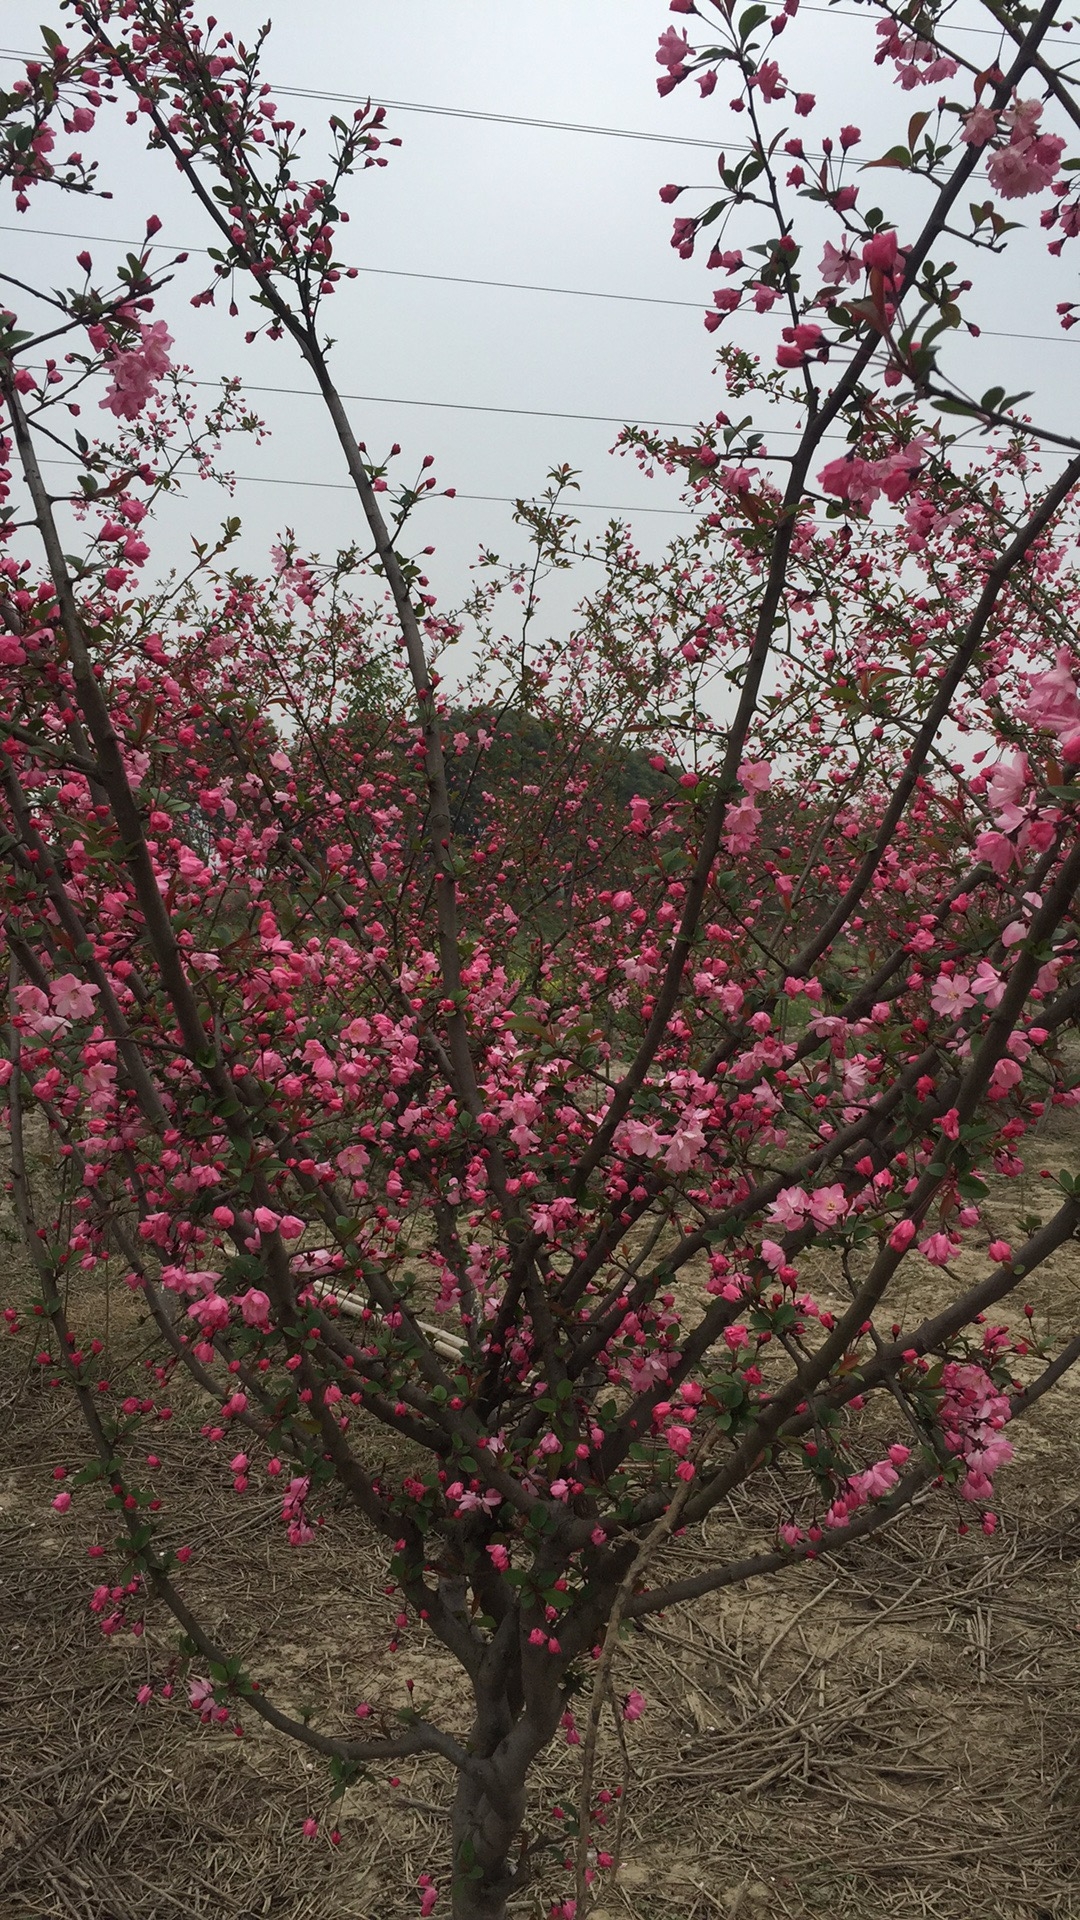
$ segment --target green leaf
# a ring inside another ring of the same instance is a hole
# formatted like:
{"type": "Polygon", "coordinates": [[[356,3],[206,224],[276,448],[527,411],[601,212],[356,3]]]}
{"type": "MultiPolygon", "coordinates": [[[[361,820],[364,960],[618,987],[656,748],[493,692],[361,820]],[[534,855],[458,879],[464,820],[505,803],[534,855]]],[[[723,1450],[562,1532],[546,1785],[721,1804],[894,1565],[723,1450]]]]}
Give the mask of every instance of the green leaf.
{"type": "Polygon", "coordinates": [[[952,397],[934,399],[933,404],[936,410],[943,413],[971,418],[979,418],[979,409],[971,404],[952,397]]]}
{"type": "Polygon", "coordinates": [[[738,22],[737,31],[740,40],[744,42],[767,17],[767,9],[764,5],[756,4],[748,8],[743,14],[738,22]]]}
{"type": "Polygon", "coordinates": [[[877,168],[884,168],[901,169],[910,168],[912,156],[906,147],[897,145],[887,151],[885,155],[871,162],[863,163],[861,170],[869,170],[877,168]]]}

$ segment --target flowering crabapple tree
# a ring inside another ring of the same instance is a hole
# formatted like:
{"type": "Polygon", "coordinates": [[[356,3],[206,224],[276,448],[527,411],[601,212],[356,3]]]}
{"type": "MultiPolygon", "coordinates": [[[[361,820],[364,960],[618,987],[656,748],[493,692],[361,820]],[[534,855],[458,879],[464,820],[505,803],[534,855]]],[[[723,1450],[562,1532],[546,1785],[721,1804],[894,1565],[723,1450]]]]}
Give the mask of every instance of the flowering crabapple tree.
{"type": "MultiPolygon", "coordinates": [[[[934,1489],[993,1530],[993,1477],[1014,1451],[1009,1425],[1080,1359],[1080,1329],[1054,1345],[993,1317],[1080,1223],[1072,1176],[1013,1242],[988,1235],[986,1175],[1018,1176],[1021,1141],[1043,1115],[1078,1098],[1062,1044],[1080,1007],[1076,516],[1080,441],[1030,420],[1000,387],[977,399],[955,378],[969,286],[950,254],[977,251],[990,271],[1031,208],[1056,260],[1080,228],[1069,145],[1080,100],[1052,33],[1059,9],[987,4],[999,51],[984,70],[953,46],[943,8],[871,4],[867,58],[910,93],[873,177],[895,189],[896,214],[867,206],[853,125],[802,139],[816,106],[774,57],[799,0],[735,9],[677,0],[659,43],[661,93],[693,83],[739,120],[740,158],[721,157],[719,198],[677,218],[678,252],[710,244],[710,332],[750,314],[762,354],[721,346],[730,405],[686,444],[630,429],[625,452],[685,477],[693,527],[652,563],[617,523],[587,550],[599,567],[569,637],[542,638],[541,583],[581,553],[567,470],[532,509],[529,564],[486,562],[468,608],[441,612],[417,528],[436,477],[360,441],[335,386],[322,308],[349,274],[339,243],[351,178],[386,159],[382,109],[333,122],[326,176],[305,178],[300,143],[250,48],[179,0],[75,0],[1,104],[3,171],[21,213],[51,190],[97,192],[95,165],[67,147],[104,113],[126,113],[205,217],[213,273],[193,304],[251,301],[254,328],[301,356],[324,404],[357,502],[356,547],[326,561],[284,535],[265,581],[232,564],[233,519],[182,578],[146,585],[155,506],[193,466],[212,478],[226,433],[260,430],[233,384],[201,419],[161,308],[176,267],[148,242],[111,273],[81,253],[73,286],[48,294],[1,275],[3,935],[11,980],[4,1065],[13,1195],[39,1288],[27,1321],[43,1378],[79,1401],[90,1457],[56,1492],[57,1512],[100,1500],[121,1528],[91,1602],[106,1632],[139,1631],[152,1607],[176,1617],[189,1701],[205,1720],[265,1722],[327,1760],[338,1788],[409,1754],[441,1757],[455,1781],[448,1872],[423,1876],[420,1911],[503,1920],[519,1892],[583,1916],[615,1861],[596,1738],[622,1628],[661,1610],[864,1540],[934,1489]],[[290,1544],[312,1556],[327,1501],[352,1503],[382,1547],[400,1634],[425,1631],[462,1672],[467,1709],[443,1719],[409,1696],[330,1698],[302,1719],[234,1655],[211,1615],[194,1609],[154,1436],[177,1402],[206,1404],[205,1439],[228,1454],[237,1498],[269,1476],[290,1544]],[[156,1343],[145,1370],[102,1379],[101,1272],[126,1281],[156,1343]],[[560,1736],[583,1750],[577,1809],[546,1832],[528,1798],[531,1765],[560,1736]],[[745,1549],[719,1558],[704,1523],[731,1501],[746,1518],[745,1549]],[[933,1312],[908,1321],[895,1302],[914,1264],[935,1277],[933,1312]],[[479,664],[455,692],[445,653],[467,626],[479,664]],[[799,422],[794,453],[767,457],[769,408],[799,422]],[[817,1298],[800,1274],[809,1255],[835,1279],[817,1298]],[[58,454],[76,469],[60,496],[46,478],[58,454]]],[[[174,1694],[173,1667],[140,1697],[174,1694]]]]}

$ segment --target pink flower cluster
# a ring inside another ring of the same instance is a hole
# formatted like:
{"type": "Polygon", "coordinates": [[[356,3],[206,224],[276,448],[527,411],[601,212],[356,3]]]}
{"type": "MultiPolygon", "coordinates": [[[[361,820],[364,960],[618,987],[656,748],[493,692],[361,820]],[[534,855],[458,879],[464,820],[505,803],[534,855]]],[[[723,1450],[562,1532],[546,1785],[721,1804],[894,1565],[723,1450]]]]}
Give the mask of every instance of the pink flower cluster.
{"type": "Polygon", "coordinates": [[[992,1475],[1013,1457],[1014,1449],[1001,1431],[1010,1419],[1009,1397],[997,1389],[982,1367],[950,1361],[942,1373],[943,1400],[939,1417],[948,1451],[962,1460],[967,1470],[959,1491],[969,1501],[984,1501],[993,1497],[992,1475]]]}
{"type": "Polygon", "coordinates": [[[880,40],[874,63],[880,65],[887,59],[893,60],[902,89],[909,91],[920,85],[935,84],[952,77],[958,70],[957,62],[949,56],[942,55],[934,42],[903,33],[895,21],[888,19],[879,23],[877,30],[880,40]]]}
{"type": "Polygon", "coordinates": [[[1021,711],[1021,717],[1034,726],[1056,733],[1061,742],[1064,757],[1068,759],[1080,758],[1080,701],[1073,673],[1074,658],[1063,647],[1057,653],[1054,667],[1030,679],[1028,699],[1021,711]]]}
{"type": "Polygon", "coordinates": [[[829,463],[818,475],[818,481],[825,493],[844,500],[857,509],[865,512],[882,495],[895,504],[909,489],[926,456],[928,444],[924,435],[919,435],[881,460],[870,461],[856,455],[843,457],[829,463]]]}
{"type": "MultiPolygon", "coordinates": [[[[173,340],[164,321],[140,325],[140,340],[137,346],[112,353],[108,363],[113,382],[99,405],[119,418],[135,419],[153,396],[154,387],[172,365],[169,353],[173,340]]],[[[107,344],[108,336],[102,327],[89,329],[91,343],[100,349],[107,344]]]]}
{"type": "Polygon", "coordinates": [[[306,1517],[305,1505],[310,1487],[309,1479],[303,1475],[291,1478],[282,1502],[281,1517],[286,1522],[289,1545],[297,1546],[310,1544],[314,1539],[314,1532],[306,1517]]]}
{"type": "MultiPolygon", "coordinates": [[[[1002,198],[1019,198],[1041,191],[1051,184],[1058,170],[1065,143],[1061,137],[1040,132],[1038,125],[1043,104],[1036,100],[1018,101],[1002,115],[1002,121],[1009,130],[1009,141],[992,155],[987,168],[990,183],[1002,198]]],[[[982,144],[989,135],[985,130],[987,121],[993,118],[986,109],[976,108],[965,124],[964,138],[970,144],[982,144]]]]}

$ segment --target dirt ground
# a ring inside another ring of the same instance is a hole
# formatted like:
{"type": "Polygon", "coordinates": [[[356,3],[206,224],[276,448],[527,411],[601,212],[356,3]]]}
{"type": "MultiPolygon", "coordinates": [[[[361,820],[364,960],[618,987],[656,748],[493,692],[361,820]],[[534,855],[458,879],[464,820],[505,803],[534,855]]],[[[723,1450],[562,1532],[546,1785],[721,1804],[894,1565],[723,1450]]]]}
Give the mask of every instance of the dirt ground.
{"type": "MultiPolygon", "coordinates": [[[[958,1530],[971,1513],[937,1495],[875,1542],[648,1622],[620,1653],[617,1688],[642,1687],[648,1711],[627,1733],[624,1863],[595,1920],[783,1919],[1066,1920],[1080,1909],[1080,1381],[1071,1377],[1014,1431],[1018,1460],[999,1476],[999,1533],[958,1530]]],[[[436,1762],[403,1762],[396,1784],[373,1776],[329,1814],[327,1775],[296,1747],[250,1724],[243,1739],[201,1727],[183,1705],[136,1704],[138,1686],[162,1678],[176,1638],[155,1613],[144,1637],[104,1637],[87,1601],[110,1564],[85,1558],[87,1544],[112,1532],[91,1489],[62,1517],[52,1512],[53,1468],[83,1457],[76,1413],[26,1371],[26,1342],[4,1341],[0,1359],[0,1920],[413,1920],[421,1871],[445,1879],[449,1780],[436,1762]],[[323,1820],[318,1838],[303,1841],[299,1826],[309,1813],[323,1820]]],[[[397,1658],[387,1653],[393,1616],[370,1539],[352,1516],[331,1513],[314,1546],[299,1554],[283,1544],[277,1497],[233,1494],[229,1472],[179,1411],[155,1443],[177,1530],[195,1548],[184,1589],[228,1645],[296,1711],[328,1697],[393,1701],[411,1676],[418,1700],[455,1719],[461,1690],[439,1650],[411,1629],[397,1658]]],[[[1029,1179],[994,1192],[992,1228],[1015,1235],[1017,1215],[1050,1211],[1035,1169],[1076,1162],[1066,1130],[1031,1146],[1029,1179]]],[[[1038,1328],[1062,1335],[1078,1321],[1080,1248],[1069,1245],[1029,1286],[1038,1328]]],[[[575,1750],[559,1748],[536,1785],[538,1810],[575,1797],[575,1750]]],[[[733,1509],[712,1522],[717,1550],[765,1533],[768,1492],[757,1514],[733,1509]]],[[[24,1260],[13,1230],[0,1220],[1,1306],[25,1291],[24,1260]]],[[[602,1750],[601,1776],[617,1785],[626,1765],[614,1739],[602,1750]]],[[[908,1305],[923,1308],[941,1279],[925,1268],[908,1305]]],[[[523,1899],[522,1920],[547,1910],[523,1899]]]]}

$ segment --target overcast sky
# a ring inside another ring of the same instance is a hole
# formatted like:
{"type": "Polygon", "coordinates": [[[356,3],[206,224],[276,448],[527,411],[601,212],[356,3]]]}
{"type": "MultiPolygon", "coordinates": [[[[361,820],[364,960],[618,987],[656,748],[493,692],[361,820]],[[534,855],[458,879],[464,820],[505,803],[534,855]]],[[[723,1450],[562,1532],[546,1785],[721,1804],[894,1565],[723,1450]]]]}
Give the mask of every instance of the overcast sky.
{"type": "MultiPolygon", "coordinates": [[[[632,462],[608,455],[617,425],[420,407],[418,401],[615,416],[615,421],[694,422],[724,402],[702,316],[714,283],[701,258],[683,264],[669,248],[672,210],[657,199],[665,181],[710,184],[716,155],[701,148],[393,109],[389,120],[404,146],[352,184],[343,251],[366,272],[324,308],[343,390],[388,399],[349,402],[357,430],[372,451],[398,439],[410,455],[436,454],[438,478],[460,496],[425,509],[437,552],[431,574],[445,604],[464,590],[479,543],[513,549],[508,506],[463,495],[515,496],[540,490],[548,467],[564,460],[581,469],[581,499],[631,509],[642,544],[653,552],[681,520],[643,509],[678,508],[674,482],[643,480],[632,462]],[[462,285],[414,274],[517,281],[641,297],[642,303],[462,285]]],[[[321,173],[319,132],[335,103],[293,98],[291,88],[594,125],[730,145],[745,137],[722,84],[708,102],[689,83],[664,102],[656,94],[655,40],[671,19],[662,0],[429,0],[279,0],[265,69],[285,108],[311,130],[309,172],[321,173]]],[[[127,240],[139,237],[148,212],[161,214],[170,245],[206,245],[211,235],[163,156],[148,156],[117,114],[106,114],[85,147],[100,156],[112,201],[81,200],[38,191],[20,229],[8,203],[0,248],[9,271],[40,284],[68,284],[75,243],[31,231],[44,226],[127,240]]],[[[1035,387],[1043,419],[1075,426],[1078,334],[1060,335],[1053,304],[1078,293],[1074,268],[1047,261],[1044,235],[1025,237],[1007,263],[986,268],[985,326],[1049,337],[1039,342],[987,337],[955,348],[952,364],[972,386],[1035,387]]],[[[876,17],[806,8],[776,48],[784,73],[820,99],[806,139],[856,120],[867,159],[895,140],[922,96],[902,95],[868,64],[876,17]]],[[[206,265],[195,263],[161,304],[183,356],[203,379],[238,371],[250,387],[308,385],[290,346],[243,345],[244,320],[188,306],[206,265]]],[[[328,552],[357,532],[357,507],[347,491],[263,483],[241,479],[234,509],[245,518],[245,556],[255,565],[287,522],[304,542],[328,552]]],[[[316,404],[308,398],[251,393],[273,432],[261,449],[243,442],[235,457],[241,474],[289,482],[339,480],[336,451],[316,404]]],[[[41,20],[67,31],[64,17],[44,0],[4,0],[2,35],[6,49],[35,48],[41,20]]],[[[227,505],[203,487],[162,527],[161,550],[175,560],[190,529],[210,532],[227,505]]],[[[219,0],[218,18],[247,35],[270,10],[266,0],[219,0]]],[[[728,336],[771,357],[775,332],[740,316],[728,336]]],[[[605,516],[589,510],[581,519],[598,530],[605,516]]],[[[989,61],[994,41],[970,42],[989,61]]]]}

